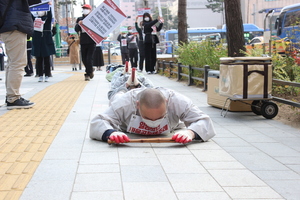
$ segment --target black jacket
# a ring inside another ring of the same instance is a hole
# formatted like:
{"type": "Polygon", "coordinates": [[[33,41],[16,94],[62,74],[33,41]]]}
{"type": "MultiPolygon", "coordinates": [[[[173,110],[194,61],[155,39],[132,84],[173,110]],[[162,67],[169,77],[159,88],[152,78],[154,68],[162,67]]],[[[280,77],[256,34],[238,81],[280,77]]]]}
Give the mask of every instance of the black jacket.
{"type": "Polygon", "coordinates": [[[38,57],[46,57],[55,54],[55,49],[54,42],[52,36],[52,14],[51,10],[47,12],[47,15],[41,17],[41,19],[45,22],[44,25],[43,32],[35,31],[34,32],[32,38],[32,55],[38,57]]]}
{"type": "Polygon", "coordinates": [[[121,53],[128,54],[129,52],[128,47],[128,42],[127,45],[127,46],[122,46],[122,39],[126,40],[126,43],[127,41],[127,37],[126,36],[122,36],[120,33],[117,39],[120,43],[120,45],[121,53]]]}
{"type": "Polygon", "coordinates": [[[144,29],[145,38],[144,39],[144,43],[159,43],[159,40],[156,34],[154,35],[152,34],[153,28],[152,30],[152,26],[156,26],[157,32],[158,32],[162,29],[163,25],[163,23],[160,23],[159,26],[157,26],[155,25],[158,21],[156,18],[155,20],[148,22],[144,21],[143,23],[144,29]]]}
{"type": "Polygon", "coordinates": [[[82,33],[82,29],[81,27],[78,23],[78,22],[83,20],[86,16],[82,15],[84,16],[77,18],[75,27],[75,31],[80,35],[80,44],[97,44],[94,41],[87,33],[83,32],[82,33]]]}
{"type": "MultiPolygon", "coordinates": [[[[33,31],[33,21],[31,13],[29,9],[29,6],[34,4],[41,3],[41,1],[39,0],[14,0],[12,4],[8,11],[3,25],[0,29],[0,33],[2,33],[17,30],[21,32],[25,33],[29,35],[32,35],[33,31]]],[[[3,15],[7,6],[9,1],[12,1],[12,0],[0,0],[0,13],[3,15]]]]}

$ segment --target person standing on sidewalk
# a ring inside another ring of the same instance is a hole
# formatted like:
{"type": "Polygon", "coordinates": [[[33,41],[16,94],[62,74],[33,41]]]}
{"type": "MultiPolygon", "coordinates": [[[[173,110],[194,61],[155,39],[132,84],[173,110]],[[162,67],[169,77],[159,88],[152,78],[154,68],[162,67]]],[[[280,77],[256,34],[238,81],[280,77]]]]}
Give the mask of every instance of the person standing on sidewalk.
{"type": "Polygon", "coordinates": [[[2,46],[2,43],[0,43],[0,71],[4,71],[5,67],[4,64],[4,60],[5,54],[4,50],[2,46]]]}
{"type": "Polygon", "coordinates": [[[75,28],[75,30],[80,36],[81,53],[82,61],[85,67],[85,81],[88,81],[94,77],[94,71],[95,69],[93,67],[93,56],[95,51],[96,45],[96,44],[90,36],[82,29],[80,25],[84,22],[81,21],[91,12],[92,8],[90,5],[86,4],[82,5],[83,13],[82,17],[77,18],[75,28]]]}
{"type": "Polygon", "coordinates": [[[131,63],[131,67],[137,68],[138,56],[138,49],[137,42],[138,44],[137,34],[133,33],[132,28],[131,26],[128,26],[128,33],[126,37],[127,39],[128,48],[129,54],[129,58],[131,63]]]}
{"type": "Polygon", "coordinates": [[[126,34],[125,32],[121,32],[118,37],[117,40],[118,40],[120,44],[120,48],[122,60],[122,64],[125,65],[126,61],[129,61],[129,54],[127,42],[126,34]]]}
{"type": "Polygon", "coordinates": [[[135,26],[137,31],[139,35],[138,41],[139,55],[139,67],[138,72],[142,72],[143,70],[144,63],[145,57],[145,50],[143,37],[143,33],[141,28],[140,27],[142,27],[143,27],[143,23],[141,20],[140,25],[140,26],[139,28],[138,24],[138,15],[136,18],[135,26]]]}
{"type": "Polygon", "coordinates": [[[100,43],[96,45],[96,49],[94,53],[93,62],[93,66],[96,66],[97,70],[97,71],[101,71],[101,67],[104,66],[104,61],[102,49],[102,42],[100,42],[100,43]]]}
{"type": "MultiPolygon", "coordinates": [[[[38,11],[38,17],[34,17],[34,33],[32,39],[32,55],[35,56],[36,60],[36,66],[38,69],[38,74],[39,78],[38,82],[43,82],[44,80],[44,74],[45,76],[45,82],[48,82],[48,80],[51,75],[51,61],[52,63],[50,56],[54,54],[55,54],[55,49],[54,42],[52,36],[52,14],[51,9],[48,11],[38,11]]],[[[47,4],[51,5],[51,1],[47,4]]]]}
{"type": "Polygon", "coordinates": [[[69,35],[71,36],[67,37],[66,42],[68,43],[69,47],[69,59],[70,63],[72,66],[72,71],[77,71],[77,65],[79,65],[80,61],[79,50],[80,46],[79,48],[80,41],[77,35],[75,34],[71,34],[69,35]]]}
{"type": "Polygon", "coordinates": [[[7,109],[24,108],[32,108],[35,104],[21,97],[20,88],[23,76],[24,67],[26,66],[27,62],[27,44],[26,46],[27,35],[31,36],[33,32],[33,22],[31,13],[28,6],[42,2],[39,0],[0,0],[0,11],[2,15],[0,23],[0,36],[1,40],[5,43],[6,53],[8,57],[8,62],[6,70],[6,79],[5,83],[6,87],[6,97],[7,109]]]}
{"type": "Polygon", "coordinates": [[[31,56],[32,48],[32,37],[28,37],[27,40],[27,64],[25,68],[25,70],[24,68],[26,75],[25,73],[24,77],[31,77],[33,74],[33,67],[31,59],[32,55],[31,56]]]}
{"type": "Polygon", "coordinates": [[[157,36],[157,32],[158,32],[162,29],[163,25],[163,18],[159,17],[157,18],[159,19],[152,20],[152,16],[148,13],[144,13],[143,18],[143,23],[145,38],[144,37],[145,52],[147,52],[145,55],[145,59],[146,71],[148,74],[155,73],[155,68],[157,56],[156,48],[156,44],[160,42],[157,36]],[[159,26],[156,26],[156,22],[157,24],[159,21],[159,26]]]}

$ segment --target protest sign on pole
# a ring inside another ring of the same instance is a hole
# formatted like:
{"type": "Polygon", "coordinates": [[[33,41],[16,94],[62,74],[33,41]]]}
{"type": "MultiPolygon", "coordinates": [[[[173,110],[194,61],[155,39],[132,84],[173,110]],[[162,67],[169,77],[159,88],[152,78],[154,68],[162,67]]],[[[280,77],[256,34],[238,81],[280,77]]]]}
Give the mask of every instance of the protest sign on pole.
{"type": "Polygon", "coordinates": [[[151,14],[151,8],[138,8],[137,10],[137,14],[139,17],[143,17],[144,13],[148,13],[151,14]]]}
{"type": "Polygon", "coordinates": [[[112,0],[106,0],[102,3],[87,16],[82,22],[81,26],[94,41],[98,44],[102,41],[104,37],[108,37],[108,36],[118,25],[122,23],[122,21],[126,19],[127,17],[120,9],[112,0]]]}
{"type": "Polygon", "coordinates": [[[163,17],[162,14],[162,12],[160,0],[157,0],[158,8],[160,18],[161,17],[163,17]]]}
{"type": "Polygon", "coordinates": [[[28,7],[30,7],[30,11],[32,12],[43,11],[49,11],[50,9],[50,5],[48,4],[50,0],[42,0],[41,3],[35,4],[28,7]]]}

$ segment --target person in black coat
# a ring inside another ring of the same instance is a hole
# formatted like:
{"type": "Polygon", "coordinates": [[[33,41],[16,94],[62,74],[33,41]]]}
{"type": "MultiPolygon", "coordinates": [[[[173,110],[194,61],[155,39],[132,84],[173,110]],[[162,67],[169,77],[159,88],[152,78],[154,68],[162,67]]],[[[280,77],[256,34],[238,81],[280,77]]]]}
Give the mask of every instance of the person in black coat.
{"type": "Polygon", "coordinates": [[[6,49],[6,53],[8,57],[9,62],[6,68],[6,97],[7,109],[26,108],[30,108],[34,106],[34,103],[27,100],[21,97],[20,90],[21,83],[23,78],[24,68],[27,63],[26,55],[27,47],[26,43],[27,35],[31,36],[33,32],[33,22],[31,13],[29,7],[29,5],[37,4],[41,2],[40,0],[0,0],[0,12],[2,16],[2,21],[0,21],[0,36],[2,40],[5,44],[6,49]]]}
{"type": "Polygon", "coordinates": [[[93,40],[87,33],[83,31],[80,25],[81,23],[82,25],[82,20],[91,12],[92,8],[90,5],[86,4],[82,6],[83,12],[83,13],[82,17],[77,18],[75,28],[75,30],[80,36],[81,53],[82,61],[85,67],[85,81],[88,81],[94,77],[93,59],[94,51],[95,53],[96,44],[93,40]]]}
{"type": "Polygon", "coordinates": [[[0,43],[0,71],[4,71],[5,67],[4,64],[4,59],[5,55],[4,50],[2,46],[2,43],[0,43]]]}
{"type": "Polygon", "coordinates": [[[127,39],[126,34],[125,32],[121,32],[118,37],[117,40],[118,40],[120,44],[120,48],[122,60],[122,61],[123,66],[126,62],[127,61],[129,61],[129,52],[127,43],[127,39]]]}
{"type": "Polygon", "coordinates": [[[51,75],[51,67],[50,69],[51,64],[50,55],[56,54],[55,53],[55,49],[54,42],[52,36],[52,14],[51,9],[48,11],[38,11],[38,17],[34,17],[35,23],[39,23],[41,19],[42,20],[44,24],[43,24],[41,29],[39,29],[35,27],[34,33],[32,39],[32,55],[35,56],[36,60],[36,65],[39,78],[38,82],[43,82],[44,78],[43,77],[45,74],[45,81],[46,83],[51,75]]]}
{"type": "Polygon", "coordinates": [[[27,64],[25,68],[24,69],[26,74],[23,76],[28,77],[29,77],[33,75],[33,67],[31,59],[32,45],[32,39],[33,38],[29,37],[27,39],[27,64]]]}
{"type": "Polygon", "coordinates": [[[138,24],[138,15],[136,18],[135,27],[139,35],[138,40],[139,56],[139,67],[138,72],[142,72],[143,70],[144,63],[145,57],[145,50],[143,37],[143,33],[141,28],[140,28],[141,27],[143,27],[143,23],[141,20],[140,25],[141,26],[139,27],[138,24]]]}
{"type": "Polygon", "coordinates": [[[133,68],[137,68],[138,58],[138,42],[137,35],[135,32],[134,34],[131,26],[128,26],[127,29],[128,29],[128,33],[126,37],[127,39],[128,48],[130,61],[132,69],[133,68]]]}
{"type": "Polygon", "coordinates": [[[152,20],[152,16],[148,13],[144,13],[143,18],[143,27],[145,36],[144,40],[145,50],[145,59],[146,71],[148,74],[155,73],[156,57],[157,57],[156,48],[156,44],[160,42],[157,36],[157,32],[159,32],[163,26],[163,19],[159,16],[158,19],[152,20]],[[156,25],[159,21],[159,25],[157,27],[156,25]]]}

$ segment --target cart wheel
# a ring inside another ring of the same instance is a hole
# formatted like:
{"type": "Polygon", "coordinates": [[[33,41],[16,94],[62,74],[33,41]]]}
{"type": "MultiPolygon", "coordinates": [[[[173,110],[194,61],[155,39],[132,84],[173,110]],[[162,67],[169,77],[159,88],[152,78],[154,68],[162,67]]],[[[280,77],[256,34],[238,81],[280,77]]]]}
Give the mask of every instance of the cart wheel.
{"type": "Polygon", "coordinates": [[[256,114],[257,115],[261,115],[262,113],[261,112],[261,108],[262,102],[258,100],[254,100],[252,103],[251,108],[252,112],[256,114]]]}
{"type": "Polygon", "coordinates": [[[278,108],[277,104],[276,104],[272,102],[264,102],[262,106],[261,107],[261,114],[267,119],[271,119],[275,117],[278,113],[278,108]]]}

